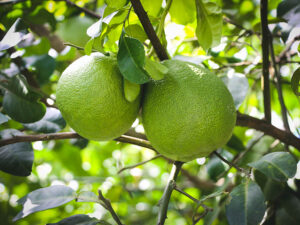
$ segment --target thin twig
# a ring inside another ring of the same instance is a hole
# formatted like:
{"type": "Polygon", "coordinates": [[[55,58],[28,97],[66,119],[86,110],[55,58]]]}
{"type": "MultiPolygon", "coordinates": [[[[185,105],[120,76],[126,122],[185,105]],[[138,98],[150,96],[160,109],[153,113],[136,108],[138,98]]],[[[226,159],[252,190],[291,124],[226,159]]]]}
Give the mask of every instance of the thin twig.
{"type": "Polygon", "coordinates": [[[151,42],[156,53],[158,57],[161,61],[165,60],[169,58],[167,53],[165,49],[163,47],[158,37],[157,36],[153,27],[146,12],[145,11],[140,1],[141,0],[131,0],[131,3],[134,9],[134,10],[138,17],[148,37],[151,42]]]}
{"type": "Polygon", "coordinates": [[[162,155],[160,154],[157,155],[149,159],[133,165],[125,167],[119,170],[118,173],[119,174],[126,170],[131,169],[132,169],[141,165],[143,165],[149,162],[158,158],[162,157],[162,155]]]}
{"type": "Polygon", "coordinates": [[[288,122],[287,111],[286,104],[285,106],[282,90],[281,81],[281,77],[279,73],[279,70],[277,66],[275,56],[273,44],[273,40],[271,37],[270,45],[270,49],[272,64],[274,69],[274,73],[276,78],[276,88],[278,93],[278,97],[281,108],[281,111],[283,122],[284,127],[286,131],[290,132],[290,128],[288,122]]]}
{"type": "Polygon", "coordinates": [[[290,50],[292,46],[296,41],[300,40],[300,35],[296,36],[295,36],[292,41],[289,42],[286,47],[279,55],[276,59],[276,63],[280,63],[281,61],[285,59],[290,50]]]}
{"type": "MultiPolygon", "coordinates": [[[[72,6],[83,12],[87,15],[91,17],[93,17],[99,19],[101,18],[101,16],[94,12],[86,8],[78,6],[78,5],[73,2],[69,0],[63,0],[70,6],[72,6]]],[[[61,1],[61,0],[57,0],[59,1],[61,1]]],[[[56,0],[54,0],[56,1],[58,1],[56,0]]]]}
{"type": "Polygon", "coordinates": [[[221,155],[216,151],[214,151],[213,154],[215,155],[223,161],[230,166],[235,168],[240,172],[244,174],[248,177],[250,177],[250,175],[248,171],[244,170],[244,169],[239,167],[235,164],[227,160],[221,155]]]}
{"type": "Polygon", "coordinates": [[[183,164],[183,162],[177,161],[175,161],[173,165],[171,173],[166,187],[165,188],[163,195],[159,203],[160,207],[158,215],[158,218],[157,225],[164,225],[167,215],[168,207],[171,195],[174,188],[177,177],[183,164]]]}
{"type": "Polygon", "coordinates": [[[267,122],[271,122],[271,104],[270,95],[269,74],[269,37],[270,31],[269,33],[267,14],[268,16],[268,0],[261,0],[260,9],[261,24],[262,36],[262,48],[263,68],[262,84],[264,107],[265,119],[267,122]]]}
{"type": "Polygon", "coordinates": [[[111,214],[113,218],[116,222],[119,225],[123,225],[118,216],[112,207],[109,199],[106,199],[103,195],[100,189],[98,190],[98,194],[99,200],[100,200],[105,204],[106,208],[111,214]]]}
{"type": "Polygon", "coordinates": [[[175,190],[184,195],[196,203],[197,203],[199,202],[200,201],[189,194],[180,189],[177,185],[175,185],[174,190],[175,190]]]}

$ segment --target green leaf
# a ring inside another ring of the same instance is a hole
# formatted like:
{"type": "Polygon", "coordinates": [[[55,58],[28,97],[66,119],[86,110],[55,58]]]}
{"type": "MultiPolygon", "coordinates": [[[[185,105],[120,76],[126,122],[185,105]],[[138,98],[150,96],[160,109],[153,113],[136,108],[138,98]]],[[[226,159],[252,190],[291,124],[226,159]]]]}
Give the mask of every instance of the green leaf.
{"type": "Polygon", "coordinates": [[[253,174],[254,174],[254,176],[255,180],[260,187],[264,194],[266,201],[270,201],[275,200],[281,195],[285,188],[286,183],[276,181],[266,176],[261,172],[259,170],[255,170],[253,174]]]}
{"type": "Polygon", "coordinates": [[[125,30],[126,34],[130,36],[131,37],[138,39],[140,42],[144,42],[148,38],[143,28],[138,24],[131,24],[127,26],[126,25],[125,30]]]}
{"type": "Polygon", "coordinates": [[[222,77],[223,82],[224,82],[231,94],[234,100],[234,103],[237,110],[241,105],[243,102],[245,98],[248,93],[249,85],[248,80],[245,76],[245,75],[238,73],[233,73],[235,74],[228,75],[224,77],[222,77]]]}
{"type": "Polygon", "coordinates": [[[230,140],[225,144],[229,147],[238,151],[242,151],[246,149],[241,139],[239,138],[234,134],[233,134],[230,139],[230,140]]]}
{"type": "Polygon", "coordinates": [[[230,194],[231,199],[230,203],[226,207],[226,214],[228,221],[230,225],[258,225],[262,220],[265,213],[266,207],[264,201],[264,196],[259,186],[253,181],[247,180],[245,183],[241,184],[234,188],[230,194]]]}
{"type": "Polygon", "coordinates": [[[287,152],[274,152],[266,155],[257,161],[247,164],[252,167],[253,167],[266,175],[266,176],[278,181],[284,182],[288,180],[288,178],[292,178],[295,174],[297,169],[297,163],[293,157],[287,152]]]}
{"type": "Polygon", "coordinates": [[[24,123],[30,123],[35,122],[39,120],[45,115],[46,109],[45,105],[41,103],[37,102],[33,102],[16,95],[10,92],[6,92],[4,96],[3,103],[3,107],[6,113],[13,119],[19,122],[24,123]]]}
{"type": "Polygon", "coordinates": [[[50,77],[53,73],[55,69],[56,65],[56,63],[55,59],[47,54],[43,54],[45,55],[32,56],[23,58],[26,63],[26,66],[30,66],[35,68],[36,69],[37,77],[38,82],[42,85],[48,82],[50,77]]]}
{"type": "Polygon", "coordinates": [[[0,43],[0,51],[2,51],[10,48],[17,45],[19,43],[26,38],[26,34],[28,33],[27,29],[25,29],[23,22],[20,18],[18,18],[13,25],[12,25],[3,38],[0,43]]]}
{"type": "Polygon", "coordinates": [[[22,198],[18,200],[18,204],[21,204],[23,207],[22,211],[18,213],[16,217],[12,218],[14,222],[31,214],[37,212],[42,211],[60,206],[69,202],[75,199],[75,192],[72,188],[62,185],[55,185],[49,187],[38,189],[29,193],[29,194],[22,198]]]}
{"type": "Polygon", "coordinates": [[[25,53],[23,56],[36,55],[43,55],[48,53],[51,47],[49,40],[45,37],[43,37],[33,43],[34,44],[26,47],[25,48],[26,52],[25,53]]]}
{"type": "Polygon", "coordinates": [[[93,45],[95,40],[96,39],[92,38],[85,44],[84,51],[86,55],[90,55],[92,52],[93,45]]]}
{"type": "Polygon", "coordinates": [[[147,13],[149,15],[156,17],[160,11],[162,4],[162,0],[150,0],[152,1],[146,0],[141,0],[141,3],[144,9],[147,13]]]}
{"type": "MultiPolygon", "coordinates": [[[[95,218],[92,218],[87,215],[83,214],[77,214],[79,215],[74,215],[64,219],[56,223],[50,223],[46,225],[95,225],[100,223],[101,225],[100,221],[95,218]]],[[[105,225],[104,222],[103,225],[105,225]]],[[[108,222],[107,225],[109,225],[108,222]]]]}
{"type": "MultiPolygon", "coordinates": [[[[28,176],[31,174],[33,162],[34,158],[33,151],[31,144],[27,142],[23,142],[21,143],[17,143],[4,146],[0,148],[0,170],[5,171],[3,172],[9,173],[16,176],[28,176]]],[[[23,133],[17,130],[12,129],[8,129],[0,132],[1,139],[8,139],[13,137],[17,135],[23,135],[23,133]]]]}
{"type": "Polygon", "coordinates": [[[196,35],[199,43],[204,50],[206,50],[212,47],[219,45],[221,39],[222,31],[222,27],[223,23],[222,14],[221,8],[216,5],[216,3],[208,1],[209,0],[196,0],[197,16],[197,22],[196,35]]]}
{"type": "Polygon", "coordinates": [[[155,80],[159,80],[163,79],[165,74],[167,74],[169,69],[163,65],[159,62],[153,61],[146,57],[145,68],[145,69],[151,78],[155,80]]]}
{"type": "Polygon", "coordinates": [[[108,7],[114,8],[117,9],[122,8],[127,2],[127,0],[105,0],[106,3],[108,7]]]}
{"type": "Polygon", "coordinates": [[[185,25],[189,23],[191,23],[196,19],[196,15],[195,0],[183,0],[185,1],[179,0],[173,0],[169,11],[172,21],[176,23],[185,25]]]}
{"type": "Polygon", "coordinates": [[[226,168],[220,159],[216,157],[211,157],[208,163],[205,164],[206,169],[209,176],[211,180],[217,181],[218,176],[224,172],[226,168]]]}
{"type": "Polygon", "coordinates": [[[19,122],[24,123],[30,123],[35,122],[41,119],[44,115],[46,111],[46,106],[42,103],[38,102],[39,94],[29,89],[26,79],[20,75],[16,75],[9,80],[8,83],[1,83],[0,86],[6,89],[3,101],[3,107],[6,113],[13,119],[19,122]]]}
{"type": "Polygon", "coordinates": [[[42,119],[41,120],[34,123],[23,124],[24,127],[30,130],[34,131],[38,133],[53,133],[61,131],[66,125],[66,123],[61,114],[60,111],[54,108],[47,108],[46,113],[42,119]]]}
{"type": "Polygon", "coordinates": [[[295,95],[300,96],[299,88],[300,74],[300,66],[293,74],[291,80],[291,85],[292,89],[295,94],[295,95]]]}
{"type": "Polygon", "coordinates": [[[145,53],[144,48],[142,43],[136,39],[127,37],[123,37],[122,33],[119,43],[119,50],[117,56],[118,65],[121,72],[124,78],[132,82],[133,83],[139,84],[143,84],[149,81],[150,81],[150,79],[147,73],[143,68],[145,63],[145,53]]]}
{"type": "Polygon", "coordinates": [[[135,101],[137,97],[138,97],[140,93],[140,89],[141,89],[139,84],[136,84],[131,82],[124,78],[123,81],[124,79],[124,91],[125,97],[127,101],[131,102],[135,101]]]}
{"type": "Polygon", "coordinates": [[[0,125],[8,121],[9,120],[4,114],[0,113],[0,125]]]}

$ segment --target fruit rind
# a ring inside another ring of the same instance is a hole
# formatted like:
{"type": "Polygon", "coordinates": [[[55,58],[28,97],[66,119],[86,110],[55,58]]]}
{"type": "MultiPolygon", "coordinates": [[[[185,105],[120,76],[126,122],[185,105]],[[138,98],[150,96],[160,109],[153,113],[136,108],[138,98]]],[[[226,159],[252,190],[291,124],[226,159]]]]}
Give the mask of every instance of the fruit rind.
{"type": "Polygon", "coordinates": [[[156,150],[162,154],[174,160],[185,161],[189,161],[199,157],[208,156],[211,152],[224,145],[231,137],[236,120],[236,112],[232,96],[222,81],[215,75],[206,69],[193,64],[176,60],[168,60],[163,63],[169,70],[164,79],[159,81],[153,81],[147,84],[144,93],[142,109],[142,120],[147,137],[156,150]]]}
{"type": "Polygon", "coordinates": [[[56,98],[58,107],[68,124],[78,133],[82,136],[88,139],[103,141],[112,139],[120,136],[128,130],[136,118],[139,110],[140,100],[140,95],[135,101],[130,102],[125,99],[123,87],[123,79],[117,65],[116,59],[112,57],[108,57],[98,53],[94,53],[89,56],[83,56],[72,63],[63,73],[58,82],[56,98]]]}

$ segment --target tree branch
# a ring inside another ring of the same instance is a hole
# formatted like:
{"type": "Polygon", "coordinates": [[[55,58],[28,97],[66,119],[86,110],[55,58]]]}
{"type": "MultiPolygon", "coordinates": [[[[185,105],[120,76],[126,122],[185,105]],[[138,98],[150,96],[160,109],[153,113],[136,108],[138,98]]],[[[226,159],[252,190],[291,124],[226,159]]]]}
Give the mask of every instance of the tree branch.
{"type": "Polygon", "coordinates": [[[144,9],[140,1],[141,0],[131,0],[131,3],[134,9],[134,10],[138,17],[147,35],[151,42],[156,53],[158,57],[161,61],[166,60],[168,59],[168,55],[164,48],[163,47],[159,39],[156,34],[152,25],[147,14],[144,9]]]}
{"type": "Polygon", "coordinates": [[[262,38],[262,46],[263,66],[262,87],[263,91],[264,103],[264,108],[265,118],[267,122],[271,122],[271,105],[270,96],[269,75],[269,36],[268,21],[267,17],[268,11],[268,0],[261,0],[260,11],[261,20],[262,38]]]}
{"type": "Polygon", "coordinates": [[[274,73],[276,78],[276,82],[275,83],[278,94],[278,97],[281,108],[281,112],[283,121],[284,127],[286,131],[290,132],[290,129],[288,121],[287,113],[287,109],[285,104],[284,101],[281,84],[281,77],[279,73],[279,70],[277,66],[275,56],[273,44],[273,38],[271,37],[270,45],[270,49],[272,64],[274,69],[274,73]]]}
{"type": "Polygon", "coordinates": [[[116,222],[119,225],[123,225],[118,216],[112,207],[110,201],[104,197],[100,189],[98,190],[98,194],[99,200],[101,200],[103,202],[106,207],[106,208],[111,214],[113,218],[116,222]]]}
{"type": "MultiPolygon", "coordinates": [[[[100,19],[101,17],[101,16],[94,12],[86,8],[78,6],[78,5],[73,2],[69,0],[63,0],[65,1],[67,5],[74,7],[83,12],[87,15],[94,18],[100,19]]],[[[60,0],[54,0],[57,1],[62,1],[60,0]]]]}
{"type": "MultiPolygon", "coordinates": [[[[295,136],[291,133],[282,130],[263,120],[258,119],[238,112],[237,117],[237,121],[236,125],[239,126],[247,127],[255,129],[275,138],[286,144],[290,145],[294,147],[300,151],[300,139],[295,136]]],[[[0,140],[0,147],[10,144],[22,142],[44,141],[53,140],[64,139],[77,138],[81,138],[81,136],[74,132],[66,132],[64,133],[37,134],[33,135],[21,135],[12,137],[12,138],[0,140]]],[[[148,148],[154,150],[155,150],[151,145],[144,135],[141,135],[131,130],[120,137],[115,139],[117,141],[138,145],[142,147],[148,148]]]]}
{"type": "Polygon", "coordinates": [[[141,165],[143,165],[149,162],[158,158],[162,157],[162,155],[160,154],[157,155],[149,159],[133,165],[124,167],[118,171],[118,175],[119,174],[126,170],[131,169],[132,169],[141,165]]]}
{"type": "Polygon", "coordinates": [[[258,119],[244,114],[238,113],[237,124],[239,126],[247,127],[255,129],[275,138],[286,144],[290,145],[294,147],[299,151],[300,151],[300,139],[293,135],[292,133],[285,131],[282,130],[263,120],[258,119]]]}
{"type": "Polygon", "coordinates": [[[167,217],[168,206],[173,189],[174,189],[176,180],[181,168],[183,164],[183,162],[177,161],[175,161],[173,165],[171,173],[166,187],[165,188],[164,192],[159,204],[160,205],[160,209],[159,209],[157,225],[164,225],[165,221],[167,217]]]}
{"type": "Polygon", "coordinates": [[[239,167],[234,163],[227,160],[221,155],[216,151],[214,151],[213,154],[217,156],[219,158],[224,162],[230,166],[230,167],[234,167],[236,169],[240,172],[244,174],[248,177],[250,177],[250,175],[248,171],[244,170],[244,169],[239,167]]]}

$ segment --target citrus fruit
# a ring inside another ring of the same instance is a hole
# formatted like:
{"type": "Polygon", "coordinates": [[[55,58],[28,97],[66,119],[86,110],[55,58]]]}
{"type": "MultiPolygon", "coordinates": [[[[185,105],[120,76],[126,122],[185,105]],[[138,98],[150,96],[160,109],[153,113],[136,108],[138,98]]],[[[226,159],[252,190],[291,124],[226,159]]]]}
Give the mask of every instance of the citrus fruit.
{"type": "Polygon", "coordinates": [[[78,16],[69,18],[62,22],[58,24],[58,27],[56,32],[58,36],[60,36],[65,42],[69,42],[72,44],[83,47],[90,38],[86,33],[87,29],[95,22],[93,20],[87,17],[83,17],[78,16]]]}
{"type": "Polygon", "coordinates": [[[128,130],[137,116],[139,110],[140,100],[140,96],[132,102],[128,102],[124,97],[123,84],[123,78],[118,68],[116,58],[105,56],[99,53],[94,53],[89,56],[84,56],[78,59],[66,68],[59,80],[57,88],[56,97],[57,105],[67,123],[78,133],[82,136],[88,139],[104,141],[118,137],[128,130]]]}
{"type": "Polygon", "coordinates": [[[169,60],[162,62],[169,70],[164,79],[157,81],[152,81],[145,86],[144,97],[142,105],[142,120],[147,137],[157,151],[173,160],[184,161],[189,161],[199,157],[203,157],[208,155],[219,147],[223,146],[231,137],[236,120],[236,112],[232,96],[222,81],[215,75],[206,69],[190,63],[176,60],[169,60]]]}

